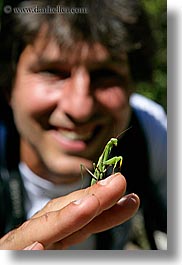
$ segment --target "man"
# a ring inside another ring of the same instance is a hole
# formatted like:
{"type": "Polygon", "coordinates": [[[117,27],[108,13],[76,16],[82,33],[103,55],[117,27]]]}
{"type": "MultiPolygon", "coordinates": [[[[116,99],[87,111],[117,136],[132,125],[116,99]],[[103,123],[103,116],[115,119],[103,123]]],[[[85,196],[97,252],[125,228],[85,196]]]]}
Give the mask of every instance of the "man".
{"type": "MultiPolygon", "coordinates": [[[[2,22],[1,39],[5,39],[1,46],[1,56],[4,69],[1,73],[1,86],[8,95],[8,99],[19,136],[18,148],[14,148],[16,160],[8,150],[5,159],[7,165],[2,171],[2,180],[7,179],[11,198],[12,179],[20,179],[23,199],[18,208],[25,212],[25,219],[30,219],[17,229],[4,236],[0,242],[0,248],[5,249],[63,249],[72,247],[78,249],[126,249],[129,241],[142,248],[143,242],[147,241],[144,247],[156,249],[153,233],[157,230],[166,231],[166,177],[165,173],[166,141],[165,115],[161,107],[137,95],[132,95],[134,78],[137,73],[133,67],[137,52],[145,64],[145,75],[150,75],[150,58],[146,56],[150,36],[145,15],[137,1],[114,1],[111,5],[109,1],[79,2],[85,11],[72,8],[79,4],[72,1],[38,1],[35,8],[35,2],[21,2],[21,13],[14,8],[12,14],[5,14],[2,22]],[[121,171],[127,179],[125,180],[120,174],[112,175],[89,189],[90,176],[86,174],[81,180],[80,164],[91,170],[109,139],[121,135],[118,147],[113,150],[113,154],[123,155],[123,165],[121,171]],[[130,218],[139,208],[139,197],[132,192],[137,192],[142,200],[140,212],[145,219],[145,229],[137,229],[137,231],[146,230],[146,234],[141,244],[137,242],[135,223],[127,222],[122,226],[117,226],[130,218]],[[67,11],[48,14],[44,11],[49,7],[66,7],[67,11]],[[126,188],[126,180],[128,196],[121,198],[126,188]],[[159,160],[152,161],[154,150],[159,160]],[[131,130],[122,135],[121,132],[131,126],[131,130]],[[32,8],[32,12],[26,13],[27,8],[32,8]],[[112,228],[108,232],[97,233],[112,228]],[[7,27],[12,31],[7,34],[7,27]],[[83,245],[76,245],[82,241],[83,245]],[[82,185],[84,189],[79,190],[82,185]]],[[[8,226],[5,220],[4,233],[16,227],[10,213],[8,226]]],[[[13,203],[14,199],[10,199],[10,209],[14,210],[13,203]]],[[[140,64],[137,63],[137,71],[141,73],[140,64]]]]}

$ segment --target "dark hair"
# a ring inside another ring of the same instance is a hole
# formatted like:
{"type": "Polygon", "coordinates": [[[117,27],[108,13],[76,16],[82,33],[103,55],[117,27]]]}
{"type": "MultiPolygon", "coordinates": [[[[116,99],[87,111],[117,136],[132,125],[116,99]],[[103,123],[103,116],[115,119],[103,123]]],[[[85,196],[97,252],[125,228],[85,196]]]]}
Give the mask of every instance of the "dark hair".
{"type": "MultiPolygon", "coordinates": [[[[84,0],[40,0],[38,1],[15,1],[13,7],[11,2],[12,11],[11,14],[4,9],[2,16],[0,38],[0,88],[11,89],[12,83],[15,76],[18,59],[22,51],[27,44],[34,41],[42,25],[46,23],[50,29],[47,32],[49,36],[54,36],[59,44],[66,49],[74,48],[76,42],[85,41],[90,44],[96,42],[98,42],[105,46],[112,55],[117,57],[122,51],[126,51],[128,54],[132,77],[135,81],[142,80],[150,80],[152,75],[152,63],[154,43],[152,37],[151,32],[146,14],[139,0],[92,0],[88,1],[84,0]],[[58,13],[52,14],[39,11],[47,7],[49,7],[61,7],[70,10],[76,7],[82,7],[82,13],[58,13]],[[16,12],[18,6],[18,2],[20,7],[27,8],[31,7],[36,8],[37,12],[16,12]]],[[[7,3],[3,5],[7,8],[7,3]]]]}

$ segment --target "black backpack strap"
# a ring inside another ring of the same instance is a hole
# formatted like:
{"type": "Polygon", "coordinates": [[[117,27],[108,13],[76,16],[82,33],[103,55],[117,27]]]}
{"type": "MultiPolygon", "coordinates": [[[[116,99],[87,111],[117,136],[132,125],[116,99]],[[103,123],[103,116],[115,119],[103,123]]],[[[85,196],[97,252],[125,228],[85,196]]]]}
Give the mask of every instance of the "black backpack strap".
{"type": "Polygon", "coordinates": [[[149,172],[149,152],[146,137],[142,127],[134,111],[133,110],[129,126],[127,127],[131,127],[121,138],[118,142],[118,146],[113,148],[113,154],[118,156],[119,155],[123,156],[123,161],[121,169],[121,172],[125,177],[127,181],[127,186],[128,192],[134,192],[138,193],[142,198],[145,194],[146,182],[149,178],[150,173],[149,172]]]}
{"type": "Polygon", "coordinates": [[[16,169],[9,171],[5,168],[1,168],[0,175],[1,188],[0,191],[0,212],[1,217],[0,226],[0,232],[1,236],[11,230],[17,227],[23,222],[26,220],[26,216],[24,206],[24,188],[20,174],[18,169],[16,169]]]}
{"type": "MultiPolygon", "coordinates": [[[[123,156],[123,163],[121,168],[121,172],[125,177],[127,181],[127,193],[133,192],[139,195],[141,202],[141,211],[144,217],[144,224],[147,236],[150,243],[150,249],[156,249],[155,240],[154,242],[153,235],[152,218],[149,218],[155,215],[155,209],[151,207],[151,201],[155,195],[153,194],[152,183],[150,179],[150,175],[149,168],[150,168],[149,161],[149,153],[146,136],[140,123],[134,111],[133,111],[130,123],[128,127],[133,127],[125,133],[119,141],[117,147],[113,151],[112,155],[119,155],[123,156]],[[150,212],[151,216],[148,216],[150,212]]],[[[125,226],[125,224],[122,225],[125,226]]]]}
{"type": "Polygon", "coordinates": [[[0,166],[5,166],[6,161],[5,157],[6,151],[5,153],[6,145],[6,136],[7,132],[6,127],[3,121],[0,121],[0,166]]]}

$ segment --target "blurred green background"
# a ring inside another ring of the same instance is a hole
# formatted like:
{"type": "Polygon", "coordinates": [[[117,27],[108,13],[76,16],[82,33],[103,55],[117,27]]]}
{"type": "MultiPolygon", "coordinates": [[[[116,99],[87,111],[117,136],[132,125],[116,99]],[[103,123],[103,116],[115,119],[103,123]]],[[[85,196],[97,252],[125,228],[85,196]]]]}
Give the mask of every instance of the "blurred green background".
{"type": "MultiPolygon", "coordinates": [[[[167,0],[141,0],[145,8],[148,13],[150,20],[151,27],[153,31],[154,37],[156,40],[157,48],[156,55],[154,59],[154,70],[153,83],[147,83],[143,82],[136,85],[137,91],[161,104],[167,112],[167,0]]],[[[0,0],[0,8],[2,12],[2,6],[3,0],[0,0]]]]}
{"type": "Polygon", "coordinates": [[[153,31],[154,39],[155,37],[157,47],[156,54],[154,61],[154,71],[153,82],[152,84],[144,83],[137,83],[137,90],[142,94],[156,101],[161,104],[165,109],[167,113],[167,0],[141,0],[144,6],[148,13],[150,20],[151,27],[153,31]]]}

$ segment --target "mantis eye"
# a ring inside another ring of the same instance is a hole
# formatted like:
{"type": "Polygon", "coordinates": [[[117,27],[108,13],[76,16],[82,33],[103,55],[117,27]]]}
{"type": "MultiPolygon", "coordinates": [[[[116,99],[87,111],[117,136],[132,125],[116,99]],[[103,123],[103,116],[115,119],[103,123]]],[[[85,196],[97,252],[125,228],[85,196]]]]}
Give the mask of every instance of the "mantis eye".
{"type": "Polygon", "coordinates": [[[111,138],[111,141],[113,145],[117,146],[118,139],[116,138],[111,138]]]}

